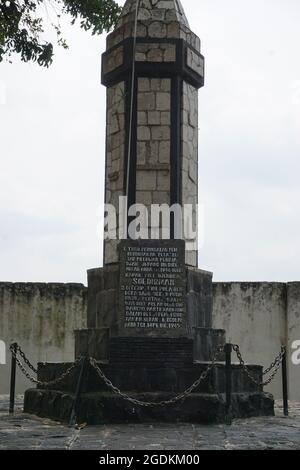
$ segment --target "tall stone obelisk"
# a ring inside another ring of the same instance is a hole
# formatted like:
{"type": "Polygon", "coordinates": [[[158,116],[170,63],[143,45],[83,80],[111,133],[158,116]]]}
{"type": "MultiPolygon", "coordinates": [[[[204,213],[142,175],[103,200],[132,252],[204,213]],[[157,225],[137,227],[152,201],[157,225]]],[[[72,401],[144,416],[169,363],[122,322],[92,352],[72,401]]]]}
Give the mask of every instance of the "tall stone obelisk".
{"type": "MultiPolygon", "coordinates": [[[[197,269],[197,248],[190,249],[190,238],[175,239],[176,223],[174,218],[167,239],[109,239],[105,241],[105,267],[88,270],[88,296],[87,329],[75,332],[75,356],[88,355],[94,359],[86,369],[83,383],[81,400],[77,406],[77,416],[80,421],[94,424],[116,422],[166,421],[219,422],[225,419],[226,409],[224,397],[226,370],[222,355],[218,356],[219,363],[211,363],[216,353],[225,343],[225,331],[212,328],[212,273],[197,269]],[[185,401],[179,400],[170,407],[161,404],[182,395],[186,390],[185,401]],[[198,381],[200,374],[207,371],[206,379],[198,381]],[[200,384],[191,393],[192,383],[200,384]],[[103,373],[109,378],[103,382],[103,373]],[[160,407],[152,406],[159,401],[160,407]]],[[[157,204],[191,206],[196,210],[198,191],[198,89],[204,84],[204,59],[200,52],[200,40],[190,30],[180,2],[176,0],[127,0],[116,29],[107,37],[107,50],[103,56],[102,81],[107,88],[107,121],[105,199],[121,213],[119,198],[127,197],[127,210],[137,203],[150,208],[157,204]]],[[[247,368],[256,379],[254,383],[245,375],[241,366],[234,365],[232,372],[233,416],[240,417],[274,414],[273,397],[263,393],[258,381],[262,381],[262,367],[254,365],[247,368]]],[[[25,411],[60,419],[68,419],[73,403],[73,395],[77,382],[78,372],[65,383],[55,384],[55,390],[27,390],[25,397],[25,411]]],[[[59,377],[71,365],[65,364],[39,364],[38,378],[48,381],[59,377]]],[[[127,236],[127,221],[119,217],[119,229],[127,236]]]]}
{"type": "MultiPolygon", "coordinates": [[[[195,221],[198,198],[198,89],[204,85],[204,59],[200,52],[200,40],[190,29],[180,1],[176,0],[165,1],[142,0],[137,4],[136,0],[127,0],[116,29],[107,39],[107,51],[103,54],[102,69],[102,82],[107,88],[107,127],[105,201],[114,205],[119,212],[119,196],[128,196],[128,207],[138,203],[149,207],[153,204],[183,205],[188,204],[193,206],[195,221]]],[[[106,240],[104,252],[104,264],[108,265],[119,261],[118,245],[120,240],[106,240]]],[[[186,250],[186,265],[197,267],[197,247],[186,250]]]]}

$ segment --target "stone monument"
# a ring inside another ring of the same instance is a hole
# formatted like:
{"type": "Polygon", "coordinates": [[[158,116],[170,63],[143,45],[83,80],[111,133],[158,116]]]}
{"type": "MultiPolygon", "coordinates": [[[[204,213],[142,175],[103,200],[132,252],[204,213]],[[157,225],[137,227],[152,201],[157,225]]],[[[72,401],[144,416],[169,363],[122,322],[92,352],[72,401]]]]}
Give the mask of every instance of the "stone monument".
{"type": "MultiPolygon", "coordinates": [[[[116,28],[107,38],[107,49],[102,58],[102,82],[107,88],[107,121],[106,146],[105,201],[116,209],[116,231],[121,237],[106,237],[104,244],[104,267],[88,270],[88,296],[87,329],[75,332],[75,358],[87,354],[97,360],[101,369],[116,387],[126,394],[140,401],[157,402],[170,399],[186,390],[210,364],[216,350],[225,344],[225,331],[212,329],[212,273],[198,269],[197,245],[186,236],[176,237],[176,217],[171,215],[169,227],[169,237],[152,238],[153,221],[145,228],[142,239],[133,240],[129,238],[130,209],[134,204],[150,209],[154,206],[190,206],[195,220],[198,197],[198,91],[204,84],[204,59],[200,50],[200,40],[191,30],[179,0],[127,0],[116,28]]],[[[219,422],[225,419],[225,357],[221,357],[204,382],[183,400],[171,406],[159,407],[143,407],[127,401],[107,387],[90,365],[85,372],[78,414],[79,420],[95,424],[109,422],[135,422],[153,420],[208,422],[219,422]]],[[[54,389],[29,389],[25,396],[25,411],[62,420],[69,419],[78,372],[54,389]]],[[[273,399],[247,378],[239,365],[233,365],[233,416],[240,417],[273,414],[273,399]]],[[[38,370],[39,379],[48,381],[60,376],[71,364],[40,364],[38,370]]],[[[262,380],[262,367],[250,364],[249,369],[258,380],[262,380]]],[[[161,223],[159,218],[155,225],[156,233],[161,234],[161,223]]]]}

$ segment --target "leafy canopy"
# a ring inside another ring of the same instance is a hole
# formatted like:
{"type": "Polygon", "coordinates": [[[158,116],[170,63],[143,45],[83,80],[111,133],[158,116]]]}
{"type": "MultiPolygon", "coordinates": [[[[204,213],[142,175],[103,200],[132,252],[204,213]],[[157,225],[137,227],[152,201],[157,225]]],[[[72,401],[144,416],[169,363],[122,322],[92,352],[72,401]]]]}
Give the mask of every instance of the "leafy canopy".
{"type": "Polygon", "coordinates": [[[116,23],[122,8],[113,0],[0,0],[0,63],[5,57],[10,58],[13,53],[18,54],[24,62],[32,61],[47,67],[52,63],[54,52],[53,44],[43,39],[44,28],[45,16],[49,16],[48,12],[50,9],[55,18],[55,21],[50,20],[51,24],[55,31],[57,36],[57,43],[64,48],[68,47],[66,41],[63,39],[60,24],[60,18],[62,14],[67,14],[72,18],[71,23],[74,24],[76,20],[80,21],[80,25],[84,30],[89,31],[94,35],[109,31],[116,23]],[[44,6],[46,15],[42,15],[42,6],[44,6]]]}

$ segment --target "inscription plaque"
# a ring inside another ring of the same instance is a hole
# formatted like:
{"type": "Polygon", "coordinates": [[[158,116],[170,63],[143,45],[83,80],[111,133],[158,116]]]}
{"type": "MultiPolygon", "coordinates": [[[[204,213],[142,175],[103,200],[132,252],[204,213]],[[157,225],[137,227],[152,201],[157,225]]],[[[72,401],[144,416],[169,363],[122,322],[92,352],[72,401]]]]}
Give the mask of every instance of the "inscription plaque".
{"type": "Polygon", "coordinates": [[[142,330],[146,332],[164,330],[172,334],[183,330],[186,325],[186,287],[185,264],[185,245],[183,241],[147,241],[130,241],[122,242],[120,246],[120,299],[121,315],[123,326],[127,333],[129,329],[142,330]]]}

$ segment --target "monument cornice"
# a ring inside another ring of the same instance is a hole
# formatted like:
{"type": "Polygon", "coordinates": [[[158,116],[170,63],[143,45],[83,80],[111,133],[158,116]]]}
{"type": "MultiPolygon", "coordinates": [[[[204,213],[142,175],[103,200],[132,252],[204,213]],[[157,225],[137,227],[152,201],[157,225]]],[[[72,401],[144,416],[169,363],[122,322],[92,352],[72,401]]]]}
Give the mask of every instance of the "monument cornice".
{"type": "MultiPolygon", "coordinates": [[[[150,76],[149,74],[154,78],[166,78],[179,77],[186,81],[193,86],[198,89],[204,86],[204,56],[196,49],[183,39],[169,38],[136,38],[137,45],[158,44],[162,45],[167,44],[175,46],[176,50],[175,60],[164,62],[135,60],[135,73],[136,77],[150,76]],[[195,55],[203,65],[203,72],[199,73],[191,68],[188,63],[188,53],[195,55]]],[[[124,80],[131,75],[133,59],[134,43],[133,38],[127,38],[105,52],[102,56],[102,68],[101,83],[106,86],[112,86],[124,80]],[[107,71],[106,64],[112,54],[119,50],[122,51],[122,63],[116,66],[113,70],[107,71]]]]}

